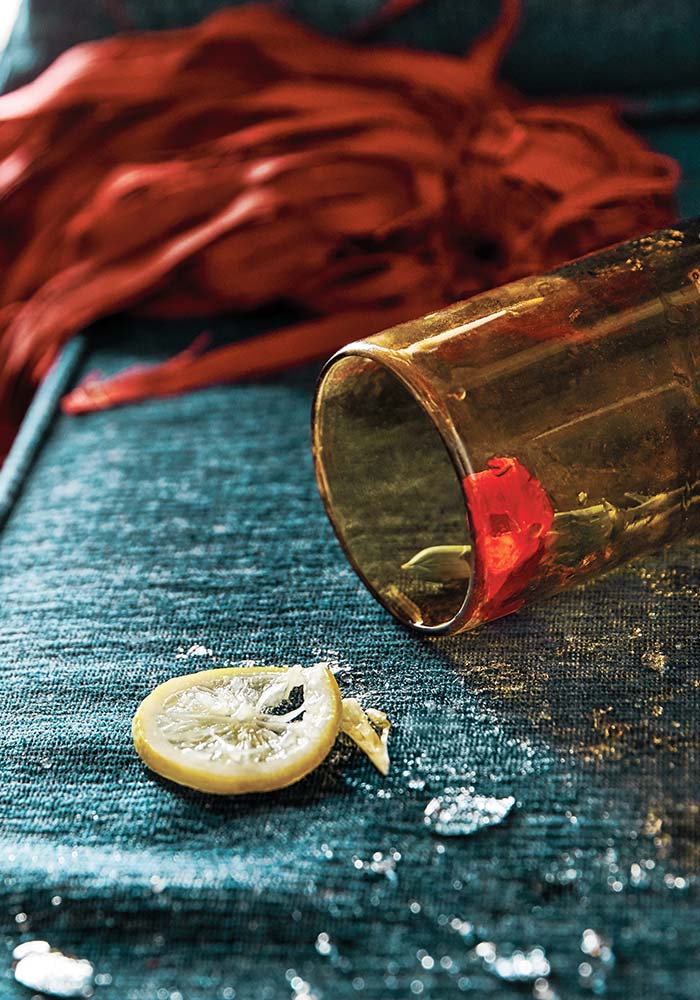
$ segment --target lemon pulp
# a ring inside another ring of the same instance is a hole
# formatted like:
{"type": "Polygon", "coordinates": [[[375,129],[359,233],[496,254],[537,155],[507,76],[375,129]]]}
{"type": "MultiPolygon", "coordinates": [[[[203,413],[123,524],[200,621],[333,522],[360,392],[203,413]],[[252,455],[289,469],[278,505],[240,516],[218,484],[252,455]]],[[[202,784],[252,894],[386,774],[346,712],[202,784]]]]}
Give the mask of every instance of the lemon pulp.
{"type": "Polygon", "coordinates": [[[300,780],[325,758],[338,735],[343,707],[336,679],[326,665],[308,668],[248,667],[214,669],[177,677],[160,685],[142,701],[134,717],[132,730],[135,748],[146,764],[158,774],[180,784],[216,794],[232,794],[279,789],[300,780]],[[289,698],[299,688],[303,697],[298,707],[290,707],[289,698]]]}

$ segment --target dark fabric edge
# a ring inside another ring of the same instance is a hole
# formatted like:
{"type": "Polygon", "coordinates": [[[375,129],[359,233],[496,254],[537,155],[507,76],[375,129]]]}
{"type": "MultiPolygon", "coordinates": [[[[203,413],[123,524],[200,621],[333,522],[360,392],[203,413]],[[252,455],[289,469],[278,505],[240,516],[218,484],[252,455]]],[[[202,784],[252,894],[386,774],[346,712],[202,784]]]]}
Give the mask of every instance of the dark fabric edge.
{"type": "Polygon", "coordinates": [[[11,448],[0,471],[0,531],[5,524],[13,509],[35,459],[46,437],[61,398],[69,386],[85,350],[86,340],[84,336],[76,336],[63,349],[37,391],[24,418],[11,448]]]}

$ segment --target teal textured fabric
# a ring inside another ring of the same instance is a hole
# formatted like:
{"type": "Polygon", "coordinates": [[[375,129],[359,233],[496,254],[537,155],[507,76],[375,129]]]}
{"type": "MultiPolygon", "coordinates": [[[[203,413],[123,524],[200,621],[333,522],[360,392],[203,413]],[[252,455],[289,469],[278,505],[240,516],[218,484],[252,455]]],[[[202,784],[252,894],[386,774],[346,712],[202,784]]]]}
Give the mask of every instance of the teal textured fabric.
{"type": "Polygon", "coordinates": [[[34,459],[43,442],[43,438],[50,425],[60,398],[70,387],[72,378],[85,346],[85,338],[78,336],[65,346],[58,364],[54,365],[37,390],[31,411],[26,415],[17,434],[11,453],[0,466],[0,528],[11,511],[31,468],[34,459]]]}
{"type": "MultiPolygon", "coordinates": [[[[0,535],[0,697],[4,710],[0,764],[0,915],[7,960],[0,976],[0,997],[18,1000],[31,994],[11,980],[10,952],[19,941],[38,936],[93,961],[98,975],[94,995],[110,1000],[324,1000],[539,996],[566,1000],[596,995],[622,1000],[696,1000],[700,994],[699,807],[700,750],[699,543],[690,541],[472,634],[448,641],[420,640],[402,630],[368,595],[343,558],[321,508],[310,463],[308,417],[315,370],[304,370],[267,382],[225,387],[76,419],[32,414],[42,445],[0,535]],[[129,721],[139,701],[156,684],[176,674],[243,660],[276,664],[335,662],[343,691],[387,711],[393,720],[391,774],[383,780],[351,746],[340,742],[329,760],[303,782],[278,794],[223,800],[179,788],[148,773],[132,750],[129,721]],[[503,823],[464,838],[436,837],[422,820],[430,797],[469,784],[485,795],[514,795],[517,804],[503,823]],[[514,968],[494,959],[540,947],[551,970],[535,982],[508,979],[514,968]]],[[[200,330],[198,324],[150,324],[121,317],[93,329],[83,367],[115,371],[130,362],[166,357],[200,330]]],[[[263,315],[213,324],[219,338],[244,335],[280,320],[263,315]]],[[[693,151],[698,135],[679,129],[654,136],[658,144],[693,151]]],[[[698,213],[697,161],[690,158],[682,207],[698,213]]]]}
{"type": "MultiPolygon", "coordinates": [[[[695,998],[700,988],[695,945],[700,929],[696,879],[700,659],[697,646],[698,546],[686,545],[468,637],[442,643],[420,642],[394,624],[361,587],[334,542],[314,487],[308,444],[308,408],[314,373],[306,372],[265,384],[223,388],[78,420],[58,419],[2,538],[0,672],[5,718],[0,789],[2,912],[7,948],[31,935],[90,958],[113,982],[98,989],[104,997],[224,997],[283,999],[298,976],[324,998],[409,996],[518,995],[486,969],[473,948],[480,941],[495,942],[501,953],[541,946],[553,967],[552,984],[564,998],[587,995],[579,979],[582,934],[589,927],[611,941],[617,965],[595,969],[609,997],[695,998]],[[392,772],[386,781],[346,745],[302,784],[274,796],[222,801],[175,787],[150,775],[132,751],[128,722],[138,702],[154,685],[178,673],[249,658],[262,663],[337,661],[343,690],[387,710],[395,723],[392,772]],[[518,803],[506,823],[465,839],[436,839],[422,823],[425,804],[448,787],[471,784],[482,794],[515,795],[518,803]],[[324,956],[314,945],[326,933],[334,951],[324,956]],[[663,674],[652,669],[657,652],[669,657],[663,674]],[[213,653],[187,656],[195,644],[213,653]]],[[[88,360],[108,369],[157,352],[158,329],[114,321],[88,360]]]]}
{"type": "MultiPolygon", "coordinates": [[[[503,66],[506,77],[528,93],[625,93],[656,100],[660,90],[665,96],[665,103],[686,112],[700,107],[700,48],[697,44],[697,6],[694,0],[615,0],[609,4],[594,0],[523,0],[522,25],[503,66]]],[[[0,61],[0,90],[6,90],[33,77],[70,45],[127,30],[158,29],[192,24],[226,4],[223,0],[72,0],[23,0],[20,16],[10,42],[0,61]]],[[[377,34],[376,41],[401,42],[414,47],[461,53],[492,22],[499,8],[499,0],[428,0],[377,34]]],[[[378,0],[289,0],[286,8],[316,28],[342,36],[379,8],[378,0]]]]}

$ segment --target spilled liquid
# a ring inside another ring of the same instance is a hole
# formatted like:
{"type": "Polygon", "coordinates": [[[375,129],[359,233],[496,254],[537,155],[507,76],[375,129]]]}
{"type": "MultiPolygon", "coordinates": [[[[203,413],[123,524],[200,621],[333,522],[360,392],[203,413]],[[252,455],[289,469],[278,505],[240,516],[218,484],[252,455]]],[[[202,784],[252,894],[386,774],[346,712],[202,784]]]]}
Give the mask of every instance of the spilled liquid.
{"type": "Polygon", "coordinates": [[[515,799],[511,796],[499,798],[477,794],[473,785],[456,791],[449,790],[429,802],[424,812],[424,821],[433,833],[445,836],[465,836],[473,834],[484,828],[502,823],[515,804],[515,799]]]}

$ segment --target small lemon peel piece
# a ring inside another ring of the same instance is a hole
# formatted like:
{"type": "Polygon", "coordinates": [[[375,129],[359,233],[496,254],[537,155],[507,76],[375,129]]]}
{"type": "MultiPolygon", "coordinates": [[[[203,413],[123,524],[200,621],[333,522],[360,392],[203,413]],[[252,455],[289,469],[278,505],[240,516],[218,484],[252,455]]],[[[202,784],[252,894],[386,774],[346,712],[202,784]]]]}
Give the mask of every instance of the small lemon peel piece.
{"type": "Polygon", "coordinates": [[[342,714],[339,730],[349,737],[367,756],[381,774],[387,775],[390,765],[387,743],[391,724],[385,713],[377,709],[369,708],[365,711],[355,698],[345,698],[342,702],[342,714]]]}
{"type": "Polygon", "coordinates": [[[449,583],[469,579],[471,575],[471,567],[469,560],[472,550],[471,545],[436,545],[421,550],[406,562],[401,565],[401,569],[412,574],[417,578],[428,582],[443,583],[449,583]]]}

